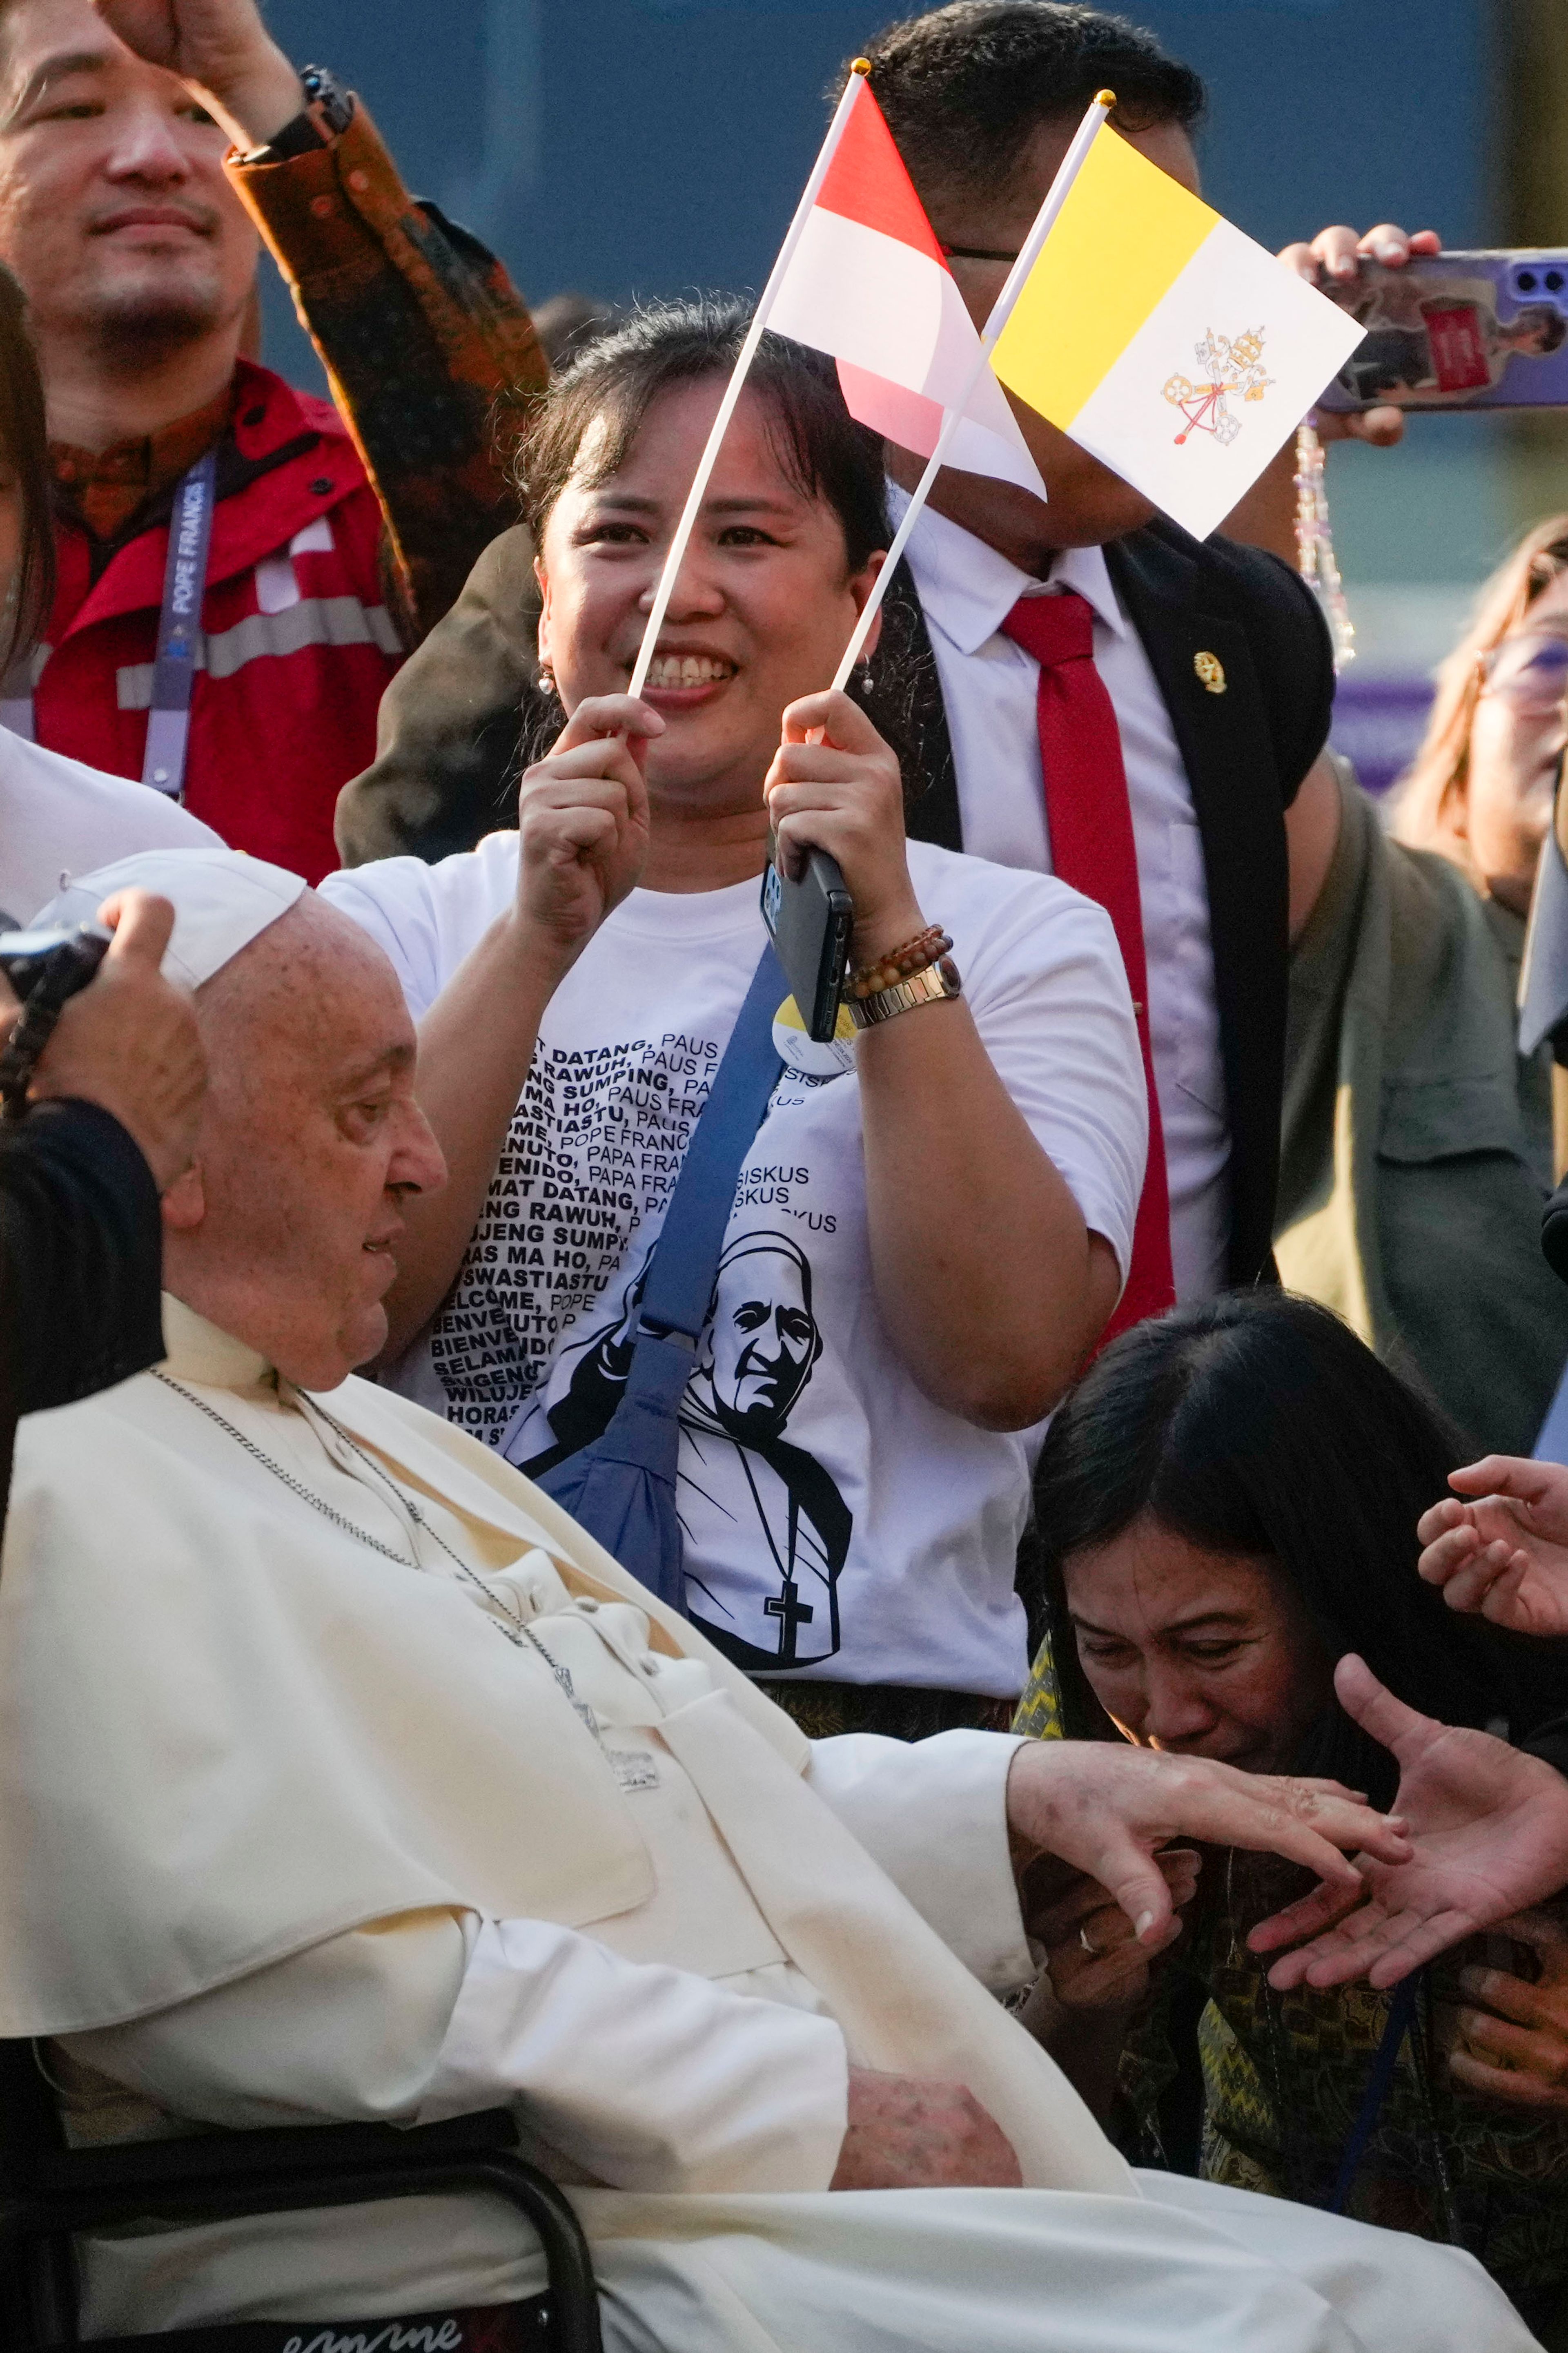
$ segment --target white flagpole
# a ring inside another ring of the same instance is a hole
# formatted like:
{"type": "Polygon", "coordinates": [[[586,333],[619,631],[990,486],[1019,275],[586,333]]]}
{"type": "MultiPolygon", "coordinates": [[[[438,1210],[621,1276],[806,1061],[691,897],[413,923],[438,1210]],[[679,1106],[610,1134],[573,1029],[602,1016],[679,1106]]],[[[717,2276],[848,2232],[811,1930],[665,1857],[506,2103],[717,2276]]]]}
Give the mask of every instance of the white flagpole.
{"type": "Polygon", "coordinates": [[[1101,90],[1087,111],[988,318],[972,371],[957,404],[946,411],[937,442],[892,542],[833,680],[833,690],[842,691],[860,654],[913,528],[944,463],[946,451],[964,415],[970,396],[984,368],[1095,138],[1115,103],[1114,92],[1101,90]]]}
{"type": "Polygon", "coordinates": [[[657,642],[710,476],[784,277],[797,247],[869,67],[869,61],[858,58],[851,67],[850,77],[754,313],[712,427],[668,554],[627,690],[634,698],[642,692],[657,642]]]}

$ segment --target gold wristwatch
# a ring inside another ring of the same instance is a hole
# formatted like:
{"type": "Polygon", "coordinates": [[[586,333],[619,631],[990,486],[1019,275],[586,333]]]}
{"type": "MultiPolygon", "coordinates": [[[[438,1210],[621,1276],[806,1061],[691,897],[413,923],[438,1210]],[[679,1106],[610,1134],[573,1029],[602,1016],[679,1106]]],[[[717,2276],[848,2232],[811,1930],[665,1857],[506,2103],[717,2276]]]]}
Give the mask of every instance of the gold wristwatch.
{"type": "Polygon", "coordinates": [[[945,956],[910,976],[862,997],[848,997],[844,1000],[856,1029],[864,1029],[888,1020],[920,1005],[962,997],[962,981],[957,968],[950,957],[945,956]]]}

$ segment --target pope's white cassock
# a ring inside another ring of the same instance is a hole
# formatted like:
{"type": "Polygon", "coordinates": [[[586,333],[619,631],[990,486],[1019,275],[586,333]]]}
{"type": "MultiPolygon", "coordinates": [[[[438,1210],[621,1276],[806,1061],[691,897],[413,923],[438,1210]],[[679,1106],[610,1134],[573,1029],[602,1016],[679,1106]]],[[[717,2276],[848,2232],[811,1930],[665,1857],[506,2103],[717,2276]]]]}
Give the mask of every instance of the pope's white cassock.
{"type": "MultiPolygon", "coordinates": [[[[1008,1862],[1003,1786],[1013,1743],[960,1731],[913,1746],[858,1736],[810,1746],[789,1722],[503,1461],[418,1408],[356,1379],[318,1402],[281,1384],[257,1355],[170,1301],[167,1371],[23,1425],[0,1597],[0,2032],[53,2038],[47,2059],[83,2139],[353,2117],[413,2122],[510,2103],[539,2159],[572,2189],[591,2241],[616,2353],[1510,2353],[1533,2342],[1468,2256],[1259,2198],[1127,2169],[1051,2062],[994,1999],[1032,1973],[1008,1862]],[[966,2083],[1011,2137],[1027,2189],[827,2193],[844,2129],[847,2062],[966,2083]]],[[[100,2337],[236,2318],[363,2318],[537,2294],[543,2268],[517,2219],[484,2199],[451,2198],[100,2242],[86,2251],[86,2329],[100,2337]]]]}

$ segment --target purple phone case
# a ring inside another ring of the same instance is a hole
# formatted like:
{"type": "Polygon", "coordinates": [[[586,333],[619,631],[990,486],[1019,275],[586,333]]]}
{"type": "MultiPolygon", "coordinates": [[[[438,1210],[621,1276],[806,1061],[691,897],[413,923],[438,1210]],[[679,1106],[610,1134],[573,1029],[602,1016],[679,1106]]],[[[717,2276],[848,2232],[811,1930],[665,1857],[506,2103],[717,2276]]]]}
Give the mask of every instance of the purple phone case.
{"type": "Polygon", "coordinates": [[[1416,260],[1399,269],[1364,261],[1357,282],[1344,289],[1326,284],[1321,290],[1367,325],[1368,332],[1316,406],[1340,412],[1386,405],[1426,410],[1568,406],[1568,252],[1542,248],[1507,251],[1455,251],[1416,260]]]}

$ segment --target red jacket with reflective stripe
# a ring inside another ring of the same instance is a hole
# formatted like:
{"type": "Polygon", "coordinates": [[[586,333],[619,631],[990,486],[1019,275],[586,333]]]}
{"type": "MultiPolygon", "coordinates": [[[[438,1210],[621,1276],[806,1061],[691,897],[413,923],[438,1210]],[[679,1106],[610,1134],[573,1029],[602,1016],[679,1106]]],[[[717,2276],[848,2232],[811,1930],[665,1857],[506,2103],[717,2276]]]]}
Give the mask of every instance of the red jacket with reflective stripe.
{"type": "MultiPolygon", "coordinates": [[[[338,790],[374,759],[376,707],[402,654],[379,573],[382,512],[346,429],[329,403],[295,391],[272,372],[239,363],[234,427],[219,450],[217,489],[203,614],[205,664],[195,676],[184,804],[232,845],[318,880],[339,864],[331,828],[338,790]]],[[[105,771],[141,776],[168,537],[166,522],[147,530],[117,552],[95,584],[90,579],[90,542],[80,526],[63,517],[56,524],[60,584],[35,672],[35,727],[39,743],[105,771]]]]}

